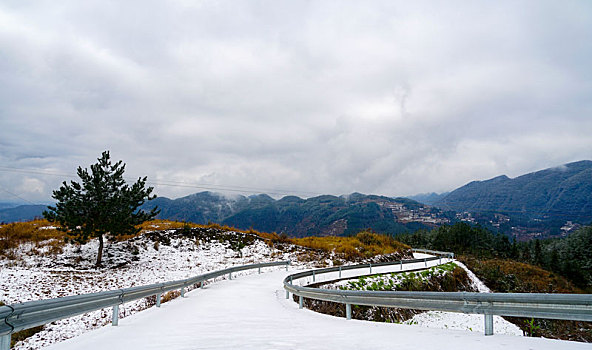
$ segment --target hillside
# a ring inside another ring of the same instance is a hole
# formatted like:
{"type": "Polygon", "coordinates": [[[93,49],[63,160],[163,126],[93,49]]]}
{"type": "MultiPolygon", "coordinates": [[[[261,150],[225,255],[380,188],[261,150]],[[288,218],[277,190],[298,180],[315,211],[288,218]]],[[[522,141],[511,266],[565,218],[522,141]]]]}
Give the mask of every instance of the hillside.
{"type": "MultiPolygon", "coordinates": [[[[332,266],[353,261],[376,262],[410,258],[409,247],[396,242],[390,237],[364,232],[352,237],[316,237],[290,240],[271,234],[230,231],[217,225],[203,226],[173,222],[150,221],[144,224],[142,234],[120,241],[109,241],[106,248],[105,265],[99,269],[92,268],[97,246],[96,239],[85,245],[66,243],[63,238],[64,233],[56,230],[45,221],[2,225],[0,234],[9,245],[0,245],[0,290],[4,291],[0,301],[10,304],[22,301],[92,292],[182,278],[227,266],[262,261],[291,259],[293,268],[304,268],[332,266]],[[362,256],[349,260],[346,249],[352,245],[362,256]],[[394,248],[389,251],[377,251],[387,246],[394,248]]],[[[80,334],[108,323],[111,315],[108,310],[94,312],[53,323],[34,330],[20,343],[16,345],[15,349],[36,349],[80,334]]],[[[404,323],[440,328],[476,331],[482,337],[482,316],[428,312],[414,316],[404,323]]],[[[420,275],[429,278],[430,288],[450,287],[458,282],[466,284],[467,278],[457,274],[455,268],[452,272],[453,281],[434,270],[438,276],[420,275]]],[[[154,297],[125,304],[120,310],[121,317],[130,315],[154,305],[154,297]]],[[[500,325],[501,317],[496,323],[496,337],[505,332],[500,325]]],[[[179,294],[171,292],[164,296],[164,302],[175,298],[179,294]]],[[[264,295],[284,301],[283,297],[279,298],[268,289],[264,295]]],[[[471,276],[472,273],[458,263],[475,283],[483,284],[471,276]]],[[[259,281],[244,291],[251,291],[256,286],[261,286],[259,281]]],[[[75,340],[74,348],[87,348],[75,340]]],[[[216,288],[216,284],[206,286],[205,291],[216,288]]],[[[276,289],[281,276],[272,282],[276,289]]],[[[511,334],[521,334],[515,327],[511,334]]],[[[404,282],[411,276],[403,274],[404,282]]],[[[226,305],[226,303],[214,303],[210,305],[226,305]]],[[[121,324],[131,319],[124,317],[121,324]]],[[[353,312],[359,314],[359,309],[355,308],[353,312]]],[[[275,311],[267,315],[281,314],[275,311]]],[[[226,319],[230,314],[223,312],[226,319]]],[[[235,294],[244,297],[244,293],[235,294]]]]}
{"type": "Polygon", "coordinates": [[[526,174],[512,179],[504,175],[483,181],[474,181],[453,191],[433,204],[443,210],[452,210],[458,212],[457,217],[460,220],[484,225],[499,232],[509,234],[521,240],[566,235],[583,225],[589,224],[592,220],[592,161],[585,160],[526,174]]]}
{"type": "MultiPolygon", "coordinates": [[[[427,206],[406,198],[393,198],[355,193],[347,196],[334,196],[326,195],[305,199],[293,196],[287,196],[278,200],[264,194],[245,196],[240,195],[228,196],[211,192],[202,192],[176,199],[160,197],[144,204],[141,208],[147,211],[156,206],[160,209],[159,219],[194,222],[199,224],[218,223],[242,229],[255,229],[260,231],[284,233],[293,237],[304,237],[314,235],[350,235],[368,228],[385,233],[395,234],[429,228],[450,221],[440,210],[427,206]]],[[[41,216],[46,207],[42,205],[26,205],[0,210],[0,222],[26,221],[41,216]]]]}
{"type": "Polygon", "coordinates": [[[411,196],[407,196],[407,198],[411,199],[418,202],[429,205],[433,205],[447,196],[450,192],[438,193],[432,192],[430,193],[424,193],[418,194],[411,196]]]}
{"type": "Polygon", "coordinates": [[[458,211],[485,212],[496,212],[514,214],[520,214],[530,219],[560,218],[564,220],[588,221],[592,220],[592,161],[585,161],[571,163],[527,174],[511,179],[504,175],[485,181],[474,181],[453,191],[434,203],[440,208],[458,211]]]}
{"type": "MultiPolygon", "coordinates": [[[[485,181],[474,181],[449,193],[439,194],[432,193],[414,196],[410,199],[353,193],[349,195],[339,196],[324,195],[305,199],[294,196],[288,196],[277,200],[265,194],[246,196],[239,195],[229,196],[211,192],[202,192],[175,199],[160,197],[145,204],[142,209],[150,209],[157,205],[161,211],[158,218],[206,224],[212,222],[228,225],[241,229],[253,228],[261,231],[283,233],[293,237],[304,237],[312,235],[349,235],[368,228],[384,233],[395,234],[429,228],[457,221],[479,224],[492,230],[524,240],[567,235],[592,221],[592,161],[581,161],[520,176],[512,179],[504,175],[485,181]],[[434,203],[432,206],[415,202],[434,203]]],[[[0,209],[0,222],[8,222],[28,220],[40,215],[46,207],[42,205],[23,205],[19,207],[0,209]]]]}
{"type": "Polygon", "coordinates": [[[145,210],[157,205],[161,208],[160,219],[188,221],[204,224],[211,222],[216,222],[242,229],[252,228],[260,231],[284,233],[293,237],[304,237],[314,235],[347,235],[356,233],[367,228],[371,228],[376,231],[394,234],[432,227],[436,224],[449,222],[440,211],[405,198],[393,198],[355,193],[347,196],[333,196],[327,195],[303,199],[292,195],[276,200],[266,195],[225,197],[211,192],[202,192],[174,200],[159,198],[144,205],[145,210]]]}
{"type": "MultiPolygon", "coordinates": [[[[109,290],[180,279],[235,265],[290,259],[297,266],[301,252],[291,245],[273,245],[254,235],[237,232],[227,232],[214,228],[196,228],[189,230],[148,231],[141,235],[125,241],[112,241],[107,243],[105,265],[103,269],[93,269],[93,263],[98,243],[96,239],[84,245],[65,243],[57,231],[41,222],[15,224],[20,232],[26,227],[30,232],[29,237],[17,239],[18,245],[7,247],[0,245],[0,302],[7,304],[109,290]],[[59,237],[47,240],[47,235],[59,237]],[[40,233],[42,240],[37,239],[40,233]]],[[[110,323],[110,313],[99,310],[46,325],[35,334],[13,347],[17,349],[38,349],[110,323]]],[[[149,298],[126,303],[123,307],[124,316],[136,313],[153,305],[156,300],[149,298]]],[[[172,292],[165,295],[164,301],[177,297],[178,293],[172,292]]],[[[4,225],[0,230],[2,237],[8,236],[4,225]]]]}
{"type": "MultiPolygon", "coordinates": [[[[217,225],[205,226],[155,220],[142,224],[142,233],[124,240],[107,240],[102,268],[95,268],[94,264],[98,243],[96,239],[81,245],[64,240],[64,234],[44,220],[0,225],[0,305],[129,287],[179,279],[231,266],[260,262],[290,260],[292,268],[300,266],[308,268],[330,266],[334,263],[374,262],[412,258],[412,254],[408,246],[401,245],[390,237],[369,233],[362,233],[357,236],[344,238],[337,242],[335,237],[316,238],[316,247],[311,247],[311,242],[297,243],[273,234],[254,232],[237,232],[217,225]],[[347,248],[353,246],[359,251],[358,255],[348,254],[347,248]]],[[[109,323],[110,313],[102,311],[95,311],[86,314],[59,321],[18,334],[12,340],[23,340],[14,349],[37,349],[80,334],[109,323]]],[[[127,303],[121,308],[124,316],[130,315],[154,305],[154,297],[127,303]]],[[[165,301],[175,298],[179,293],[171,292],[164,296],[165,301]]],[[[253,274],[257,271],[237,273],[236,275],[253,274]]]]}
{"type": "Polygon", "coordinates": [[[164,197],[159,197],[145,204],[142,209],[150,209],[157,205],[161,211],[158,218],[170,220],[187,221],[202,224],[213,222],[222,223],[224,219],[244,210],[259,208],[274,202],[275,200],[267,195],[262,194],[247,197],[240,195],[230,197],[208,191],[192,194],[175,200],[164,197]]]}
{"type": "Polygon", "coordinates": [[[19,206],[0,209],[0,222],[7,222],[24,221],[31,220],[37,217],[41,217],[43,211],[47,209],[47,205],[19,205],[19,206]]]}

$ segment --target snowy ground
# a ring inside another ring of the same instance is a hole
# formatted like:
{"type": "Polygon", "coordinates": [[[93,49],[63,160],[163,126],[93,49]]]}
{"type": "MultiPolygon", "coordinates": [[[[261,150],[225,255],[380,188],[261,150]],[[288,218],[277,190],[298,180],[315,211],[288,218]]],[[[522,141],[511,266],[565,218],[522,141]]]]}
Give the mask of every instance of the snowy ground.
{"type": "MultiPolygon", "coordinates": [[[[96,255],[98,241],[95,240],[81,247],[69,244],[63,247],[63,252],[57,255],[45,254],[43,246],[27,244],[21,246],[16,253],[22,257],[18,261],[0,260],[0,301],[8,304],[116,289],[181,279],[232,266],[261,262],[288,260],[296,261],[295,253],[285,253],[269,247],[265,242],[258,240],[253,244],[242,248],[242,258],[238,251],[230,249],[228,244],[217,241],[196,243],[194,239],[172,238],[170,245],[158,244],[143,237],[133,244],[139,248],[137,254],[130,253],[126,242],[114,243],[107,246],[105,253],[106,265],[115,266],[128,262],[124,267],[117,268],[95,269],[91,268],[96,255]],[[77,260],[86,269],[67,267],[77,260]]],[[[38,349],[63,340],[74,337],[109,323],[111,318],[111,309],[104,309],[48,324],[44,330],[16,345],[14,349],[38,349]]],[[[120,317],[125,317],[152,306],[147,298],[124,304],[120,309],[120,317]]],[[[258,272],[255,270],[240,272],[237,276],[258,272]]],[[[278,268],[264,268],[269,270],[278,268]]]]}
{"type": "MultiPolygon", "coordinates": [[[[478,332],[483,334],[485,329],[484,322],[484,316],[480,315],[466,314],[449,312],[435,311],[429,311],[414,316],[413,318],[405,322],[407,324],[416,324],[424,327],[444,329],[452,329],[478,332]]],[[[493,316],[494,326],[494,332],[497,334],[504,334],[520,336],[524,334],[519,327],[512,323],[507,321],[500,316],[493,316]]],[[[474,288],[481,293],[490,293],[491,291],[483,282],[476,277],[476,275],[460,262],[455,260],[454,263],[465,270],[471,281],[474,288]]]]}
{"type": "MultiPolygon", "coordinates": [[[[173,238],[169,244],[157,244],[149,239],[142,237],[133,244],[139,249],[130,253],[129,242],[112,243],[106,247],[105,258],[107,264],[113,268],[96,270],[91,268],[97,248],[96,241],[80,247],[66,245],[58,255],[48,253],[50,246],[38,245],[23,245],[17,253],[23,257],[20,261],[0,260],[0,300],[7,304],[115,289],[180,279],[231,266],[268,261],[291,260],[302,268],[311,266],[297,263],[298,251],[281,251],[269,247],[265,242],[257,241],[241,249],[242,256],[226,242],[216,240],[204,242],[183,238],[173,238]],[[73,264],[81,265],[87,269],[73,268],[73,264]]],[[[133,327],[133,320],[148,318],[156,312],[153,308],[136,315],[140,311],[148,308],[154,303],[145,299],[124,304],[120,308],[121,328],[101,327],[110,323],[111,309],[101,310],[49,324],[45,329],[17,345],[14,349],[37,349],[77,336],[73,344],[93,336],[84,334],[90,330],[101,328],[89,334],[100,334],[133,327]]],[[[212,319],[228,318],[240,324],[234,324],[229,320],[224,321],[216,328],[220,333],[231,334],[244,325],[256,328],[255,320],[248,317],[241,321],[248,312],[243,310],[234,315],[231,308],[227,308],[221,296],[228,294],[221,286],[234,286],[239,284],[227,284],[219,280],[203,289],[194,291],[190,295],[210,296],[209,291],[217,291],[205,308],[201,300],[191,317],[212,319]],[[222,312],[222,315],[205,315],[205,310],[222,312]],[[224,324],[230,327],[224,331],[224,324]]],[[[483,318],[479,316],[439,312],[429,312],[415,316],[408,324],[445,329],[469,330],[480,336],[483,331],[483,318]]],[[[284,295],[279,289],[285,273],[273,272],[261,280],[266,290],[255,291],[262,302],[281,305],[269,309],[264,307],[256,312],[249,306],[248,310],[275,324],[287,316],[277,314],[294,308],[294,303],[278,299],[277,295],[284,295]],[[266,318],[261,312],[270,311],[266,318]],[[273,298],[268,294],[273,292],[273,298]]],[[[518,328],[497,317],[494,326],[495,333],[521,334],[518,328]]],[[[236,295],[229,297],[228,304],[238,306],[241,298],[253,298],[244,293],[252,293],[250,289],[235,291],[236,295]]],[[[251,341],[254,349],[257,342],[268,348],[282,348],[280,339],[276,339],[278,346],[265,342],[262,335],[251,341]]],[[[331,316],[317,315],[313,320],[323,320],[319,326],[327,327],[342,335],[335,325],[324,325],[331,316]]],[[[470,271],[469,275],[479,291],[490,292],[470,271]]],[[[306,344],[305,348],[326,348],[292,338],[291,344],[306,344]]],[[[344,277],[353,277],[369,273],[364,271],[351,270],[344,273],[344,277]]],[[[181,336],[182,325],[178,331],[168,330],[182,338],[193,339],[194,332],[181,336]]],[[[373,274],[395,270],[397,266],[385,268],[373,268],[373,274]]],[[[191,319],[190,315],[180,314],[179,318],[193,324],[198,320],[191,319]]],[[[405,266],[405,269],[423,268],[424,262],[405,266]]],[[[365,322],[368,330],[387,326],[365,322]]],[[[337,278],[329,274],[317,277],[317,281],[337,278]]],[[[260,277],[252,276],[240,278],[249,286],[251,277],[259,281],[260,277]]],[[[212,348],[226,348],[219,342],[213,343],[212,348]]],[[[237,274],[237,277],[257,273],[252,271],[237,274]]],[[[261,324],[262,329],[274,329],[272,325],[261,324]]],[[[303,319],[301,332],[305,331],[307,322],[303,319]]],[[[306,315],[310,316],[310,312],[298,312],[299,317],[306,315]]],[[[313,281],[304,279],[297,283],[307,284],[313,281]]],[[[364,334],[366,331],[357,326],[356,330],[364,334]]],[[[416,254],[415,258],[422,258],[428,255],[416,254]]],[[[426,263],[428,267],[435,265],[435,261],[426,263]]],[[[204,348],[195,344],[187,348],[204,348]]],[[[269,268],[263,270],[276,271],[280,268],[269,268]]],[[[352,321],[347,324],[357,324],[362,321],[352,321]]],[[[158,318],[169,314],[160,312],[158,318]]],[[[69,345],[73,348],[85,348],[81,346],[69,345]]],[[[250,334],[243,331],[243,338],[250,334]]],[[[477,343],[486,338],[478,337],[477,343]]],[[[169,302],[176,305],[180,300],[169,302]]],[[[280,328],[278,332],[289,332],[280,328]]],[[[259,332],[253,328],[252,334],[259,332]]]]}
{"type": "Polygon", "coordinates": [[[104,327],[87,333],[79,337],[51,346],[50,350],[95,349],[259,349],[416,349],[420,348],[437,349],[477,349],[481,350],[496,349],[589,349],[589,344],[497,334],[488,337],[476,332],[456,330],[431,329],[407,325],[349,320],[298,309],[298,304],[285,298],[285,293],[281,286],[282,279],[291,272],[276,271],[263,274],[246,276],[231,281],[225,280],[188,293],[186,298],[173,300],[159,309],[153,308],[121,320],[118,327],[104,327]]]}

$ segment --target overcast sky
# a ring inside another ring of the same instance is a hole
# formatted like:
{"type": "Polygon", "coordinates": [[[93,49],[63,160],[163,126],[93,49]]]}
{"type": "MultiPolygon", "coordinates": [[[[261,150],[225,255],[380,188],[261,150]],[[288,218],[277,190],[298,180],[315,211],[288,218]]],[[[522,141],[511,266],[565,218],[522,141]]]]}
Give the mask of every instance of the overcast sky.
{"type": "Polygon", "coordinates": [[[104,1],[0,0],[0,200],[18,200],[15,195],[35,203],[50,200],[51,192],[79,166],[88,167],[105,150],[127,163],[127,176],[146,176],[157,184],[155,194],[175,198],[208,188],[306,196],[358,192],[392,196],[449,191],[468,182],[504,174],[511,176],[592,157],[592,1],[277,1],[104,1]],[[162,185],[171,182],[188,184],[184,187],[162,185]]]}

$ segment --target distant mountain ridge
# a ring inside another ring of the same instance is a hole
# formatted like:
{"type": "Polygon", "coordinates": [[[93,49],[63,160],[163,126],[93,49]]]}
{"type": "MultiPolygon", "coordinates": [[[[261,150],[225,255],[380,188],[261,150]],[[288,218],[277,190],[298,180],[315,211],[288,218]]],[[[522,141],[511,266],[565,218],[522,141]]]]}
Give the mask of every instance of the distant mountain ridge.
{"type": "Polygon", "coordinates": [[[438,193],[433,192],[429,193],[424,193],[418,194],[411,196],[407,196],[407,198],[411,199],[424,204],[431,205],[438,202],[439,201],[449,194],[451,192],[438,193]]]}
{"type": "Polygon", "coordinates": [[[158,218],[173,220],[186,221],[203,224],[210,222],[222,223],[225,218],[229,217],[242,210],[258,208],[269,204],[275,201],[272,197],[264,194],[249,196],[225,196],[221,194],[206,191],[179,198],[174,200],[164,197],[158,197],[151,201],[144,204],[143,209],[150,209],[158,205],[160,212],[158,218]]]}
{"type": "Polygon", "coordinates": [[[31,220],[37,217],[41,217],[43,211],[47,209],[47,205],[21,205],[19,206],[0,209],[0,222],[7,222],[24,221],[31,220]]]}
{"type": "Polygon", "coordinates": [[[305,199],[294,196],[289,196],[276,200],[266,195],[226,197],[212,192],[202,192],[173,200],[166,198],[158,198],[145,204],[142,209],[150,209],[157,205],[161,210],[158,218],[173,220],[184,220],[202,224],[213,222],[224,224],[243,229],[251,228],[266,232],[276,232],[299,237],[313,235],[341,235],[355,233],[367,228],[372,228],[378,231],[393,234],[411,231],[421,228],[428,228],[434,225],[431,221],[447,220],[438,216],[439,211],[405,198],[393,198],[355,193],[341,197],[326,195],[305,199]]]}
{"type": "Polygon", "coordinates": [[[13,208],[22,205],[26,204],[24,203],[10,202],[6,202],[0,201],[0,210],[2,209],[13,208]]]}
{"type": "MultiPolygon", "coordinates": [[[[141,207],[146,210],[158,205],[161,211],[159,218],[205,224],[211,222],[225,224],[242,229],[254,228],[261,231],[285,233],[291,236],[326,235],[347,235],[368,228],[381,232],[394,234],[432,227],[453,221],[464,221],[482,225],[497,232],[505,233],[524,240],[533,238],[566,235],[578,227],[592,222],[592,161],[585,160],[526,174],[512,179],[504,175],[483,181],[473,181],[449,193],[439,194],[431,193],[414,196],[410,199],[389,197],[356,193],[342,196],[325,195],[306,199],[290,196],[277,200],[265,194],[246,196],[238,195],[230,196],[209,192],[202,192],[175,199],[159,197],[141,207]]],[[[22,205],[17,207],[0,209],[0,222],[8,222],[28,220],[39,217],[46,206],[42,205],[22,205]]]]}
{"type": "Polygon", "coordinates": [[[455,190],[433,204],[445,210],[476,212],[496,212],[522,216],[531,220],[537,220],[559,218],[563,220],[592,221],[592,161],[584,160],[523,175],[512,179],[504,175],[483,181],[474,181],[455,190]]]}

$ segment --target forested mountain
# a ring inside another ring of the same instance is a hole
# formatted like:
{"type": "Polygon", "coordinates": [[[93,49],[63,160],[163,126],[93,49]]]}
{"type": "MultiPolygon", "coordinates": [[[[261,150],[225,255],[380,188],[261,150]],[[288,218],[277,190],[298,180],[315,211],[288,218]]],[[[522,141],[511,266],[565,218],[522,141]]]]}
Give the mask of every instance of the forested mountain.
{"type": "Polygon", "coordinates": [[[31,220],[37,217],[41,217],[43,211],[47,209],[47,205],[22,205],[15,207],[11,207],[3,209],[0,209],[0,222],[10,222],[31,220]]]}
{"type": "Polygon", "coordinates": [[[0,201],[0,202],[0,210],[9,208],[13,208],[19,206],[25,204],[23,203],[8,202],[0,201]]]}
{"type": "Polygon", "coordinates": [[[392,198],[359,194],[338,197],[326,195],[305,199],[289,195],[277,201],[267,195],[226,197],[210,192],[203,192],[174,200],[159,198],[144,205],[145,210],[157,205],[162,209],[159,218],[177,220],[185,220],[198,223],[216,222],[243,229],[251,228],[266,232],[276,232],[298,237],[313,235],[339,235],[356,233],[368,227],[377,231],[392,234],[411,231],[420,228],[432,227],[437,223],[448,222],[442,215],[440,211],[405,198],[392,198]]]}
{"type": "MultiPolygon", "coordinates": [[[[443,226],[429,231],[421,230],[411,234],[401,235],[396,238],[400,241],[415,247],[419,246],[437,250],[452,251],[461,256],[471,256],[482,260],[495,258],[503,260],[509,259],[539,266],[551,271],[557,272],[566,277],[582,288],[592,291],[592,252],[590,248],[592,244],[592,226],[582,227],[567,237],[523,242],[510,241],[507,236],[497,234],[478,226],[473,226],[466,223],[457,223],[450,226],[443,226]]],[[[506,276],[503,278],[511,278],[516,276],[506,276]]],[[[512,292],[512,290],[506,290],[503,292],[512,292]]],[[[499,266],[496,267],[499,273],[499,266]]]]}
{"type": "Polygon", "coordinates": [[[569,220],[584,221],[592,221],[592,162],[587,160],[567,164],[557,167],[531,173],[512,179],[504,175],[485,181],[474,181],[453,191],[440,200],[436,201],[434,205],[447,210],[475,212],[493,212],[524,216],[525,218],[538,220],[559,218],[563,221],[569,220]]]}
{"type": "Polygon", "coordinates": [[[221,223],[225,219],[243,210],[260,208],[276,201],[269,196],[263,194],[246,197],[241,195],[235,196],[226,196],[211,192],[201,192],[173,200],[165,197],[159,197],[144,204],[142,209],[150,209],[157,205],[161,211],[158,218],[173,220],[195,222],[193,223],[205,224],[209,222],[221,223]]]}
{"type": "Polygon", "coordinates": [[[451,192],[446,192],[438,194],[439,193],[432,192],[430,193],[424,193],[418,194],[411,196],[406,197],[408,198],[424,204],[431,205],[438,202],[439,201],[449,194],[451,192]]]}
{"type": "MultiPolygon", "coordinates": [[[[334,196],[326,195],[305,199],[293,196],[288,196],[278,200],[264,194],[249,196],[226,196],[210,192],[203,192],[176,199],[160,197],[145,204],[142,208],[147,210],[157,205],[161,211],[159,218],[205,224],[209,222],[221,223],[243,229],[253,228],[262,231],[273,231],[299,237],[310,235],[347,235],[368,228],[381,232],[394,234],[461,221],[481,225],[493,231],[513,236],[520,240],[568,235],[582,225],[592,223],[592,161],[581,161],[524,175],[513,179],[503,176],[484,181],[474,181],[447,194],[425,194],[412,197],[425,203],[433,203],[436,208],[405,198],[394,198],[356,193],[345,196],[334,196]]],[[[41,215],[45,205],[0,209],[0,222],[28,220],[41,215]]]]}

